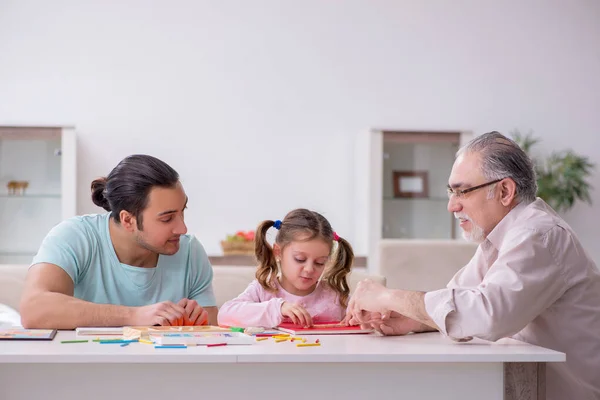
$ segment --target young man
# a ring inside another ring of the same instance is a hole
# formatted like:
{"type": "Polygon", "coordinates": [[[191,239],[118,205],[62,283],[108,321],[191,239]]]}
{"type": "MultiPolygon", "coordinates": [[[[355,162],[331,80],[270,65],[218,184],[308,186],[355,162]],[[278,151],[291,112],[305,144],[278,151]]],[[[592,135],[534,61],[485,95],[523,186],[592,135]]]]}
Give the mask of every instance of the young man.
{"type": "Polygon", "coordinates": [[[475,139],[459,152],[449,179],[449,209],[460,222],[465,238],[480,244],[472,260],[454,276],[446,288],[426,293],[402,290],[392,290],[370,281],[359,282],[348,308],[352,316],[350,323],[360,322],[385,334],[399,334],[437,330],[459,341],[469,340],[473,337],[494,341],[505,336],[566,353],[566,363],[548,363],[547,368],[547,399],[600,399],[600,275],[596,266],[582,247],[575,233],[542,199],[536,199],[537,186],[532,162],[518,145],[497,132],[491,132],[475,139]]]}
{"type": "Polygon", "coordinates": [[[179,174],[163,161],[147,155],[132,155],[121,161],[106,178],[95,179],[92,183],[92,198],[95,204],[105,209],[109,213],[79,216],[63,221],[51,230],[44,240],[29,269],[20,309],[23,327],[28,328],[72,329],[83,326],[130,326],[216,324],[217,309],[212,287],[213,271],[203,247],[194,236],[186,234],[187,228],[184,222],[184,212],[188,199],[179,180],[179,174]]]}

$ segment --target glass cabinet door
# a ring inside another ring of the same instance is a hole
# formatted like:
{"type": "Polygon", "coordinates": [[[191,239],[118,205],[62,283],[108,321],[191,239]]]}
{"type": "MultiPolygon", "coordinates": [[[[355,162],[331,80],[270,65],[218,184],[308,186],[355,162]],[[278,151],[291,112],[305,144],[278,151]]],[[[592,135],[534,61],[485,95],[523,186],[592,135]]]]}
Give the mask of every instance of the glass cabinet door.
{"type": "Polygon", "coordinates": [[[448,199],[446,190],[448,178],[459,146],[460,134],[448,132],[437,133],[419,132],[385,132],[383,138],[383,178],[382,237],[404,239],[454,239],[456,235],[455,217],[447,210],[448,199]]]}
{"type": "Polygon", "coordinates": [[[0,126],[0,264],[26,264],[30,263],[41,242],[50,229],[63,219],[62,200],[62,132],[62,128],[24,127],[8,127],[0,126]]]}

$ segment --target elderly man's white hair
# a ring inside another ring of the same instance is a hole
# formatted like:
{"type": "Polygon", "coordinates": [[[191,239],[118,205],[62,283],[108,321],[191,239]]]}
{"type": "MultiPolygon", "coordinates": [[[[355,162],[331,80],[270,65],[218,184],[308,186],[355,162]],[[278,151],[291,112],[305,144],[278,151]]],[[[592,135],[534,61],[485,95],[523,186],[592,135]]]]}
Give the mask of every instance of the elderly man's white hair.
{"type": "Polygon", "coordinates": [[[516,182],[516,196],[518,201],[528,203],[532,202],[536,199],[537,189],[536,175],[533,163],[529,156],[519,147],[517,143],[496,131],[483,134],[473,139],[458,151],[456,155],[457,157],[464,153],[478,153],[481,157],[481,168],[483,176],[488,180],[493,180],[510,177],[516,182]]]}

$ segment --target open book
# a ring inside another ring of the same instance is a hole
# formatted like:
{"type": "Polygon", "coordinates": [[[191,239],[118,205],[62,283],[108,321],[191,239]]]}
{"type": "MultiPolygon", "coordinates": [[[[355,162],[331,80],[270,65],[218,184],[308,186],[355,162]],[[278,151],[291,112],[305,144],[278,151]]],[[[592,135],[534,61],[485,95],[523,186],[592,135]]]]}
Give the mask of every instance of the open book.
{"type": "Polygon", "coordinates": [[[322,335],[333,334],[337,335],[344,334],[360,334],[371,333],[373,329],[363,329],[359,326],[345,326],[340,324],[340,322],[315,323],[312,328],[303,328],[302,326],[289,322],[284,322],[277,327],[278,330],[295,335],[322,335]]]}
{"type": "Polygon", "coordinates": [[[57,329],[32,329],[12,328],[10,329],[0,329],[0,340],[53,340],[57,332],[57,329]]]}

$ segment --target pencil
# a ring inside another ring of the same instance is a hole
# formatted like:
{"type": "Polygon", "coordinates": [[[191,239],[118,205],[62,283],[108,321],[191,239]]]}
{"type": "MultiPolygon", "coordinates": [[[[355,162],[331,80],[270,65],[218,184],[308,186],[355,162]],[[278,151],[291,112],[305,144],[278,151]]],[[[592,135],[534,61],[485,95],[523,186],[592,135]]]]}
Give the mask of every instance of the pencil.
{"type": "Polygon", "coordinates": [[[118,344],[127,343],[138,342],[138,339],[134,339],[136,340],[102,340],[98,342],[101,344],[118,344]]]}
{"type": "Polygon", "coordinates": [[[317,346],[321,346],[321,344],[319,343],[299,343],[295,345],[298,347],[306,347],[317,346]]]}
{"type": "Polygon", "coordinates": [[[86,343],[89,341],[87,340],[65,340],[60,342],[63,344],[67,344],[78,343],[86,343]]]}

